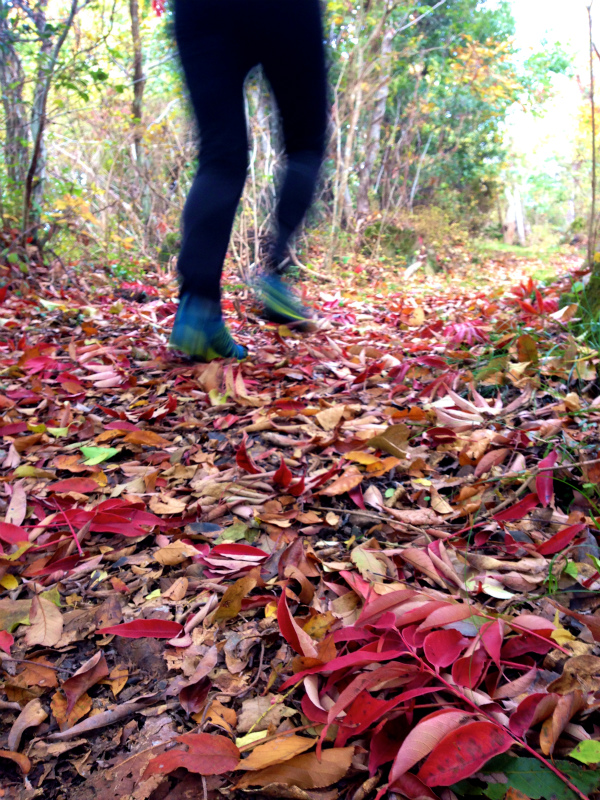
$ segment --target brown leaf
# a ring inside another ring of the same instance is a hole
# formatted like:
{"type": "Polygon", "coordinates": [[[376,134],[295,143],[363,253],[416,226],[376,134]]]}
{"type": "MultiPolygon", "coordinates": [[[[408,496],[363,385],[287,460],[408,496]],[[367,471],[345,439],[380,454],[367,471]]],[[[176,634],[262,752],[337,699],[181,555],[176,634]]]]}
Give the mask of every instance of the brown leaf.
{"type": "Polygon", "coordinates": [[[354,746],[353,747],[335,748],[323,751],[321,760],[319,760],[316,753],[311,753],[299,755],[284,763],[255,772],[248,772],[238,783],[234,789],[240,789],[252,786],[265,786],[272,783],[279,783],[289,786],[295,786],[301,789],[315,789],[327,787],[341,780],[345,775],[351,764],[354,751],[354,746]]]}
{"type": "Polygon", "coordinates": [[[189,583],[188,579],[185,577],[179,577],[174,582],[166,591],[162,593],[162,598],[176,602],[181,601],[186,595],[189,583]]]}
{"type": "Polygon", "coordinates": [[[0,758],[8,759],[11,760],[17,764],[21,770],[22,774],[27,775],[31,769],[31,762],[29,758],[22,754],[10,751],[0,750],[0,758]]]}
{"type": "Polygon", "coordinates": [[[324,489],[320,490],[319,494],[327,496],[337,496],[349,491],[362,483],[364,476],[355,466],[351,466],[343,472],[341,476],[335,480],[329,486],[324,489]]]}
{"type": "Polygon", "coordinates": [[[23,681],[24,685],[31,686],[38,686],[46,688],[54,688],[58,686],[57,672],[49,666],[46,666],[46,662],[42,659],[36,659],[35,661],[31,661],[25,665],[24,669],[19,674],[19,678],[23,681]]]}
{"type": "Polygon", "coordinates": [[[316,418],[322,428],[326,431],[331,431],[335,429],[343,418],[345,407],[344,405],[338,405],[322,410],[316,414],[316,418]]]}
{"type": "Polygon", "coordinates": [[[165,447],[171,444],[169,440],[150,430],[136,430],[128,433],[124,438],[124,442],[133,444],[150,446],[151,447],[165,447]]]}
{"type": "Polygon", "coordinates": [[[90,712],[92,707],[92,699],[88,694],[83,694],[76,702],[72,710],[67,715],[67,699],[62,692],[56,692],[51,701],[51,710],[62,732],[73,727],[79,720],[90,712]]]}
{"type": "Polygon", "coordinates": [[[117,593],[110,595],[100,606],[96,608],[94,615],[94,621],[99,629],[121,623],[123,617],[121,605],[117,593]]]}
{"type": "Polygon", "coordinates": [[[32,601],[30,613],[30,621],[31,625],[28,629],[25,635],[25,640],[28,646],[32,646],[36,644],[51,647],[57,644],[61,637],[63,628],[63,620],[60,611],[54,603],[42,597],[35,595],[32,601]]]}
{"type": "Polygon", "coordinates": [[[30,727],[35,727],[45,720],[48,716],[41,704],[40,700],[36,698],[30,701],[23,709],[13,724],[8,737],[8,746],[11,751],[18,751],[22,735],[25,730],[30,727]]]}
{"type": "Polygon", "coordinates": [[[71,678],[67,679],[62,685],[62,690],[67,698],[68,702],[66,712],[67,716],[71,713],[78,699],[89,689],[110,673],[103,652],[99,651],[76,671],[71,678]]]}
{"type": "Polygon", "coordinates": [[[517,353],[519,362],[528,362],[532,364],[537,364],[539,360],[537,345],[536,341],[530,334],[522,334],[517,340],[517,353]]]}
{"type": "Polygon", "coordinates": [[[10,501],[5,518],[5,522],[14,525],[20,526],[25,519],[27,507],[27,497],[23,485],[24,481],[20,480],[14,484],[10,501]]]}
{"type": "Polygon", "coordinates": [[[115,699],[119,693],[120,693],[127,683],[129,676],[129,672],[127,668],[122,666],[114,668],[106,678],[99,682],[105,685],[109,685],[115,699]]]}
{"type": "Polygon", "coordinates": [[[297,735],[289,735],[258,746],[252,750],[248,758],[242,760],[236,769],[243,770],[261,770],[287,761],[311,748],[317,740],[297,735]]]}
{"type": "Polygon", "coordinates": [[[563,674],[558,678],[550,683],[547,688],[548,692],[564,695],[579,689],[584,693],[600,691],[600,658],[592,655],[579,655],[566,660],[563,667],[563,674]]]}
{"type": "Polygon", "coordinates": [[[575,691],[560,697],[554,710],[552,716],[544,721],[540,733],[540,747],[544,755],[552,755],[557,741],[563,731],[570,721],[573,716],[586,707],[587,703],[580,691],[575,691]]]}
{"type": "Polygon", "coordinates": [[[187,506],[186,501],[182,498],[171,497],[166,494],[156,494],[151,496],[149,503],[150,510],[157,514],[163,515],[172,514],[180,514],[184,512],[187,506]]]}
{"type": "Polygon", "coordinates": [[[240,612],[242,605],[242,601],[257,585],[260,572],[260,568],[251,571],[254,573],[258,572],[258,574],[249,574],[240,578],[228,587],[215,611],[213,615],[213,621],[218,622],[235,618],[240,612]]]}
{"type": "MultiPolygon", "coordinates": [[[[188,558],[198,554],[198,550],[195,547],[180,540],[177,540],[158,550],[154,554],[154,559],[159,563],[165,566],[174,566],[180,564],[188,558]]],[[[160,513],[176,513],[178,512],[162,511],[160,513]]],[[[158,510],[154,507],[154,511],[158,510]]],[[[149,504],[152,508],[152,503],[149,504]]]]}
{"type": "Polygon", "coordinates": [[[370,447],[381,450],[401,459],[406,457],[406,453],[410,436],[410,430],[407,425],[401,424],[389,426],[384,432],[371,439],[368,443],[370,447]]]}

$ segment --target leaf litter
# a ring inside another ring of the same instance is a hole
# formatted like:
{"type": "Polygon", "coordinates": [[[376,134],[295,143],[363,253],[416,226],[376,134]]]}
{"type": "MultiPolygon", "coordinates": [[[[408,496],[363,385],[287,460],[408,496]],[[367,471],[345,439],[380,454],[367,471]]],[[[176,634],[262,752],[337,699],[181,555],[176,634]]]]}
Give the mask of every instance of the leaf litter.
{"type": "Polygon", "coordinates": [[[9,286],[0,314],[0,476],[0,707],[2,714],[0,761],[3,797],[85,800],[97,796],[143,800],[264,796],[322,800],[379,798],[387,794],[409,798],[581,798],[598,796],[600,665],[599,436],[598,354],[580,345],[567,325],[577,309],[560,309],[558,299],[578,265],[566,256],[560,265],[567,277],[547,288],[535,285],[528,260],[486,264],[476,290],[466,295],[457,274],[391,295],[374,268],[369,293],[357,283],[318,297],[323,321],[305,337],[254,319],[251,304],[226,303],[234,333],[254,353],[248,362],[189,365],[166,351],[166,338],[177,306],[161,275],[149,274],[145,303],[125,300],[108,285],[57,288],[50,280],[9,286]]]}

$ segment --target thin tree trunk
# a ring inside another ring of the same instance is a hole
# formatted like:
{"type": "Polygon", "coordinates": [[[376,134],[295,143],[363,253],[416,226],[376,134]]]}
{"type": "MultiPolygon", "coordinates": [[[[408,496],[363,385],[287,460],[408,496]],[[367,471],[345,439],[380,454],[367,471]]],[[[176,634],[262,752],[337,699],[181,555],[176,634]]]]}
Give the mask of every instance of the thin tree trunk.
{"type": "Polygon", "coordinates": [[[40,0],[35,13],[35,22],[38,34],[42,40],[38,61],[38,69],[35,88],[31,120],[31,135],[33,143],[33,152],[26,178],[23,209],[23,231],[27,232],[31,219],[37,225],[43,201],[46,165],[46,151],[44,137],[48,96],[59,55],[77,13],[79,0],[72,0],[69,14],[64,24],[62,31],[53,47],[52,38],[46,30],[46,21],[45,10],[48,0],[40,0]]]}
{"type": "Polygon", "coordinates": [[[145,84],[145,79],[143,73],[143,56],[139,17],[139,5],[138,0],[129,0],[129,6],[131,21],[131,27],[134,59],[133,64],[133,91],[132,114],[134,127],[134,145],[136,158],[139,162],[141,151],[142,134],[140,125],[142,117],[143,99],[145,84]]]}
{"type": "Polygon", "coordinates": [[[381,132],[386,109],[389,92],[389,83],[391,75],[392,57],[392,45],[395,32],[391,27],[384,32],[382,39],[379,62],[381,74],[380,79],[381,83],[375,95],[375,103],[368,132],[364,163],[360,175],[359,189],[357,199],[357,212],[360,217],[366,217],[369,213],[370,208],[369,199],[369,188],[372,182],[372,174],[380,148],[381,132]]]}
{"type": "Polygon", "coordinates": [[[133,48],[133,98],[131,107],[133,131],[133,154],[138,173],[138,177],[141,185],[141,203],[143,223],[147,233],[151,210],[151,195],[146,178],[146,165],[142,142],[143,138],[142,122],[143,106],[143,98],[146,80],[143,71],[143,53],[140,23],[139,0],[129,0],[129,7],[133,48]]]}
{"type": "Polygon", "coordinates": [[[590,100],[592,135],[592,168],[591,191],[591,204],[588,239],[588,265],[592,267],[594,262],[596,221],[595,216],[596,194],[596,133],[595,110],[595,88],[593,58],[594,49],[593,38],[593,25],[591,9],[593,4],[593,0],[587,7],[589,31],[589,58],[590,80],[590,100]]]}
{"type": "Polygon", "coordinates": [[[23,185],[27,174],[29,130],[26,111],[23,99],[23,90],[25,78],[21,62],[12,42],[13,35],[7,24],[8,7],[5,0],[0,0],[0,88],[5,118],[5,130],[4,147],[7,176],[9,183],[16,186],[23,185]]]}

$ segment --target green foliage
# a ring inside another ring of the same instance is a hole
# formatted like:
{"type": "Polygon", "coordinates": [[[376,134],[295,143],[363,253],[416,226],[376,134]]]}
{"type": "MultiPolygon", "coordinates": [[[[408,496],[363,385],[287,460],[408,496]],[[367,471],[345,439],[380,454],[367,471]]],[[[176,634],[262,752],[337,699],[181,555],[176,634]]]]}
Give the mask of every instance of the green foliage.
{"type": "MultiPolygon", "coordinates": [[[[484,788],[480,788],[469,780],[456,784],[452,789],[458,797],[484,796],[492,800],[501,800],[505,797],[507,790],[511,788],[522,793],[532,800],[576,800],[577,796],[551,771],[535,758],[519,757],[504,754],[489,761],[477,776],[489,784],[484,788]]],[[[578,768],[571,762],[558,760],[553,763],[579,790],[588,795],[595,791],[600,784],[600,773],[593,771],[586,771],[578,768]]]]}

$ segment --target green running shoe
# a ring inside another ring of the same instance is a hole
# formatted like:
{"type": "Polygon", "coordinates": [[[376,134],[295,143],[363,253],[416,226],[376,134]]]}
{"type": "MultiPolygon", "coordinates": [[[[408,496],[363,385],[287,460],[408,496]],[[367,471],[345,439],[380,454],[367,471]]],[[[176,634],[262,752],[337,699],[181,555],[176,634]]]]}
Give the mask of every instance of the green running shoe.
{"type": "Polygon", "coordinates": [[[274,322],[290,325],[297,329],[306,330],[314,325],[310,311],[282,279],[276,274],[263,274],[257,280],[256,284],[259,297],[264,306],[266,318],[274,322]]]}
{"type": "Polygon", "coordinates": [[[183,296],[180,300],[169,343],[170,347],[180,351],[193,360],[207,362],[220,358],[230,358],[242,360],[248,356],[248,350],[244,347],[235,343],[223,321],[220,306],[216,303],[199,298],[189,294],[183,296]]]}

